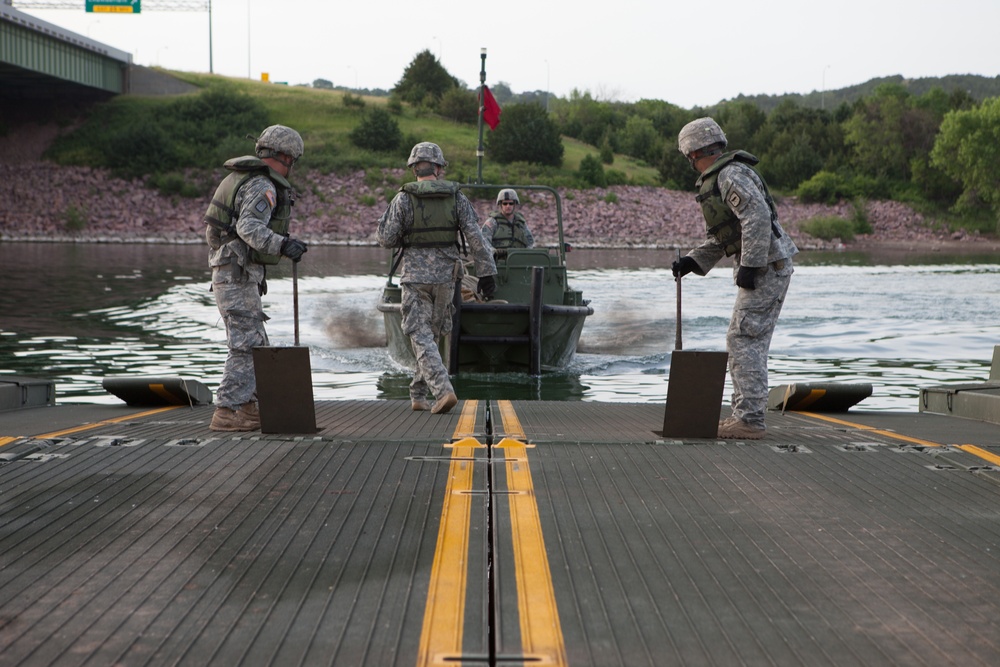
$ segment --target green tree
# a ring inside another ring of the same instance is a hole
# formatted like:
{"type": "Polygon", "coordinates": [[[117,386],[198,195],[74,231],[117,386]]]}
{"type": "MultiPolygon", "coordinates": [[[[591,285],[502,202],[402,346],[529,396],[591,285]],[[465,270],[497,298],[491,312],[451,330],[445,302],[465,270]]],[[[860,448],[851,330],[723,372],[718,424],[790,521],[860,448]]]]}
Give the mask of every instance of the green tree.
{"type": "Polygon", "coordinates": [[[401,79],[391,91],[404,101],[414,105],[419,105],[425,103],[428,97],[435,103],[450,89],[460,85],[458,80],[447,72],[435,56],[428,50],[424,50],[416,55],[404,71],[401,79]]]}
{"type": "Polygon", "coordinates": [[[601,162],[599,158],[591,154],[587,154],[581,161],[578,174],[583,181],[591,185],[604,188],[607,184],[606,175],[601,162]]]}
{"type": "Polygon", "coordinates": [[[595,100],[589,91],[583,92],[573,89],[568,100],[553,101],[552,112],[561,133],[578,139],[593,146],[599,146],[603,138],[608,131],[616,132],[624,128],[627,117],[627,106],[619,103],[603,102],[595,100]]]}
{"type": "Polygon", "coordinates": [[[726,134],[730,150],[737,148],[746,150],[759,156],[764,152],[765,146],[761,145],[759,134],[768,122],[768,116],[756,106],[748,102],[735,102],[723,105],[714,116],[726,134]]]}
{"type": "Polygon", "coordinates": [[[626,154],[649,163],[655,163],[656,158],[662,153],[663,141],[657,132],[651,120],[637,115],[631,115],[626,121],[624,129],[620,132],[620,142],[622,151],[626,154]]]}
{"type": "Polygon", "coordinates": [[[695,191],[695,183],[698,177],[686,158],[679,151],[675,140],[664,145],[657,167],[660,177],[664,185],[669,189],[695,191]]]}
{"type": "Polygon", "coordinates": [[[879,178],[887,178],[894,181],[908,181],[911,176],[910,164],[914,158],[928,153],[932,148],[939,121],[933,110],[919,107],[901,84],[885,84],[878,87],[872,97],[859,101],[852,116],[844,123],[845,141],[852,153],[852,166],[859,172],[879,178]]]}
{"type": "Polygon", "coordinates": [[[504,108],[500,124],[487,135],[487,148],[494,159],[502,164],[520,161],[542,165],[561,166],[564,150],[557,126],[542,107],[535,104],[511,104],[504,108]]]}
{"type": "Polygon", "coordinates": [[[822,169],[832,171],[847,161],[842,130],[831,114],[823,110],[803,107],[790,100],[780,103],[767,117],[765,124],[757,128],[752,139],[753,146],[748,149],[762,159],[761,170],[771,186],[781,189],[792,190],[822,169]]]}
{"type": "Polygon", "coordinates": [[[349,140],[358,147],[378,152],[388,152],[396,150],[402,142],[402,133],[396,121],[392,117],[389,112],[380,107],[374,107],[365,114],[359,124],[348,135],[349,140]]]}
{"type": "Polygon", "coordinates": [[[998,217],[997,232],[1000,233],[1000,169],[996,166],[1000,164],[1000,98],[993,98],[972,109],[951,111],[943,119],[937,139],[931,152],[932,164],[951,177],[961,182],[965,190],[962,196],[968,199],[980,199],[990,205],[998,217]]]}
{"type": "Polygon", "coordinates": [[[440,115],[456,122],[474,124],[478,121],[478,98],[477,93],[460,87],[454,87],[444,93],[437,105],[437,110],[440,115]]]}

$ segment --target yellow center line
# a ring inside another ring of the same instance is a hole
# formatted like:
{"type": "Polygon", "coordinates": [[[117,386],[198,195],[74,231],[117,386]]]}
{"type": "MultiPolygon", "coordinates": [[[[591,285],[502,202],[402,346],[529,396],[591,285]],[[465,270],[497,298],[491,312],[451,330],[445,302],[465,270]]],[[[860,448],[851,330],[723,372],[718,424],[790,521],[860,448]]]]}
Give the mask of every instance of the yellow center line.
{"type": "Polygon", "coordinates": [[[453,440],[460,440],[464,438],[474,437],[476,435],[475,430],[477,417],[478,401],[474,400],[467,400],[464,403],[460,417],[453,436],[453,440]]]}
{"type": "Polygon", "coordinates": [[[452,449],[448,480],[446,488],[430,581],[417,662],[418,667],[443,667],[461,664],[463,629],[465,609],[472,496],[474,463],[468,459],[474,457],[475,449],[485,447],[473,437],[462,437],[474,429],[477,401],[466,401],[454,434],[455,443],[444,445],[452,449]]]}
{"type": "Polygon", "coordinates": [[[508,400],[501,400],[497,402],[500,411],[502,426],[504,430],[504,434],[508,437],[526,441],[526,435],[514,409],[512,402],[508,400]]]}
{"type": "MultiPolygon", "coordinates": [[[[175,405],[127,415],[120,417],[92,423],[84,424],[69,428],[40,435],[30,436],[34,439],[46,439],[53,438],[93,429],[103,426],[122,422],[157,414],[182,407],[175,405]]],[[[7,443],[0,440],[0,446],[7,443]]]]}
{"type": "MultiPolygon", "coordinates": [[[[545,547],[538,507],[529,466],[526,443],[507,436],[494,446],[504,451],[509,495],[511,526],[523,657],[535,664],[563,666],[567,664],[565,645],[560,623],[550,568],[545,547]]],[[[524,439],[522,427],[511,402],[502,400],[498,402],[505,432],[509,434],[518,433],[524,439]]]]}
{"type": "MultiPolygon", "coordinates": [[[[811,412],[800,412],[799,414],[809,417],[858,429],[903,441],[930,447],[945,447],[940,443],[916,438],[881,429],[876,428],[811,412]]],[[[1000,465],[1000,457],[975,445],[966,444],[955,446],[959,449],[996,465],[1000,465]]]]}

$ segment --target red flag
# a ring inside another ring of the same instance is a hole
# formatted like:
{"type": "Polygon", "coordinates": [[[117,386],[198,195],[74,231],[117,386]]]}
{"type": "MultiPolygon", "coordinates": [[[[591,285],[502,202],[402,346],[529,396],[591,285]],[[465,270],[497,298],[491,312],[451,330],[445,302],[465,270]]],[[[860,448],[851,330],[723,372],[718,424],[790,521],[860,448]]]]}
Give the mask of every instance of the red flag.
{"type": "Polygon", "coordinates": [[[483,89],[483,98],[484,98],[482,110],[483,119],[490,128],[492,130],[496,128],[500,121],[501,109],[489,89],[484,84],[483,89]]]}

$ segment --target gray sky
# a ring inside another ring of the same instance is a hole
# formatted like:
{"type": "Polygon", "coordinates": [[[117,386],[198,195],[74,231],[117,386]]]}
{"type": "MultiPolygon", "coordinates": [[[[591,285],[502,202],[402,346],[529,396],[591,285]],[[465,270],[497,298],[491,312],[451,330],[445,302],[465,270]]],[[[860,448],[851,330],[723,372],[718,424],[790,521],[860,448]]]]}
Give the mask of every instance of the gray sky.
{"type": "MultiPolygon", "coordinates": [[[[661,99],[686,108],[705,106],[740,95],[798,93],[841,88],[891,74],[914,78],[959,74],[1000,75],[1000,0],[844,0],[820,3],[797,0],[714,0],[710,2],[647,0],[566,3],[516,0],[420,3],[395,0],[354,1],[320,0],[213,0],[213,72],[229,76],[258,79],[266,71],[272,80],[298,84],[324,78],[338,85],[390,89],[416,54],[426,48],[437,55],[449,72],[471,86],[479,85],[480,49],[487,48],[487,85],[503,80],[516,92],[547,89],[562,97],[577,89],[601,99],[630,100],[661,99]]],[[[28,9],[14,6],[50,22],[132,53],[137,63],[188,71],[209,72],[209,23],[207,14],[145,10],[137,15],[85,13],[83,0],[78,11],[28,9]]]]}

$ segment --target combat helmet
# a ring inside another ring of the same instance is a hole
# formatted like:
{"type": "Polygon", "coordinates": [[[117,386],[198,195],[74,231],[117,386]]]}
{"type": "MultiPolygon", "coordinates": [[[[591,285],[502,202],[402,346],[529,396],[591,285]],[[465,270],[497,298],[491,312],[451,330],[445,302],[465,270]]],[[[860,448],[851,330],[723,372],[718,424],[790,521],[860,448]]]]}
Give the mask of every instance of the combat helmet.
{"type": "Polygon", "coordinates": [[[727,144],[727,139],[721,127],[710,117],[703,117],[690,122],[681,129],[678,136],[678,148],[681,153],[687,156],[697,150],[721,142],[723,149],[727,144]]]}
{"type": "Polygon", "coordinates": [[[260,158],[274,157],[279,153],[287,155],[298,161],[304,151],[303,141],[298,132],[291,128],[281,125],[273,125],[264,129],[256,141],[255,148],[256,155],[260,158]]]}
{"type": "Polygon", "coordinates": [[[518,196],[515,190],[507,188],[509,189],[502,189],[498,194],[496,201],[496,205],[499,206],[502,201],[513,201],[517,204],[520,204],[518,196]]]}
{"type": "Polygon", "coordinates": [[[407,163],[407,167],[411,167],[418,162],[428,162],[445,168],[449,164],[445,159],[441,150],[437,144],[429,142],[420,142],[413,146],[407,163]]]}

